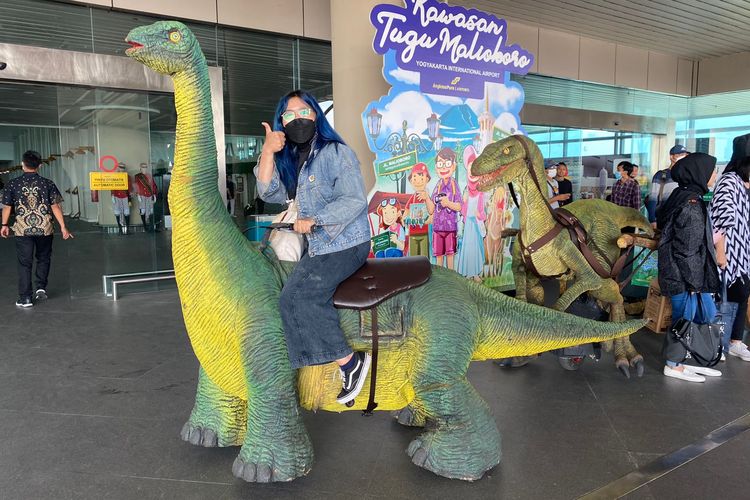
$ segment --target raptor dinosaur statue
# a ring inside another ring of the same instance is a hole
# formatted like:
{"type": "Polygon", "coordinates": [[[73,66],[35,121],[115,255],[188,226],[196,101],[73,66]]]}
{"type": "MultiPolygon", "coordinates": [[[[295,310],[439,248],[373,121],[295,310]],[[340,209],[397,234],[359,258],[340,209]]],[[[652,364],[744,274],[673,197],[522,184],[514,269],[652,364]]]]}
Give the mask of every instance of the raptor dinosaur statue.
{"type": "MultiPolygon", "coordinates": [[[[201,366],[194,408],[180,435],[186,442],[205,447],[242,445],[232,469],[235,476],[250,482],[290,481],[311,471],[313,451],[300,408],[340,411],[347,409],[334,401],[340,388],[335,363],[293,371],[288,360],[279,309],[279,294],[294,263],[283,263],[245,239],[229,217],[218,189],[217,149],[215,144],[207,63],[195,37],[185,25],[174,21],[161,21],[129,32],[127,55],[174,80],[177,121],[175,156],[169,198],[173,221],[172,240],[174,267],[186,330],[201,366]]],[[[446,477],[475,480],[500,462],[500,434],[490,410],[465,376],[470,361],[535,353],[556,348],[628,335],[644,324],[639,321],[618,324],[598,323],[512,299],[469,281],[449,269],[435,268],[426,284],[386,300],[377,309],[381,331],[401,331],[401,335],[382,339],[376,389],[379,410],[396,410],[399,423],[426,428],[407,448],[414,464],[446,477]]],[[[357,350],[370,350],[369,319],[354,310],[340,310],[340,320],[348,342],[357,350]]],[[[360,395],[351,409],[364,409],[367,398],[360,395]]]]}
{"type": "MultiPolygon", "coordinates": [[[[625,320],[624,302],[616,279],[618,273],[616,263],[620,257],[621,249],[617,243],[623,227],[634,227],[653,237],[653,231],[647,219],[634,209],[621,207],[604,200],[579,200],[565,206],[566,210],[578,220],[585,233],[579,233],[591,251],[590,258],[596,260],[593,266],[576,244],[576,239],[559,224],[548,202],[548,191],[539,187],[545,178],[542,154],[534,141],[525,136],[513,135],[488,145],[472,165],[472,175],[477,176],[480,190],[487,191],[510,182],[519,190],[520,237],[513,249],[513,271],[516,288],[516,299],[544,305],[544,292],[539,278],[558,277],[562,292],[553,307],[563,312],[582,294],[587,292],[594,298],[609,306],[609,321],[619,322],[625,320]]],[[[634,347],[627,336],[613,341],[615,364],[625,376],[630,377],[629,367],[635,368],[639,377],[643,374],[644,366],[643,358],[634,347]]]]}

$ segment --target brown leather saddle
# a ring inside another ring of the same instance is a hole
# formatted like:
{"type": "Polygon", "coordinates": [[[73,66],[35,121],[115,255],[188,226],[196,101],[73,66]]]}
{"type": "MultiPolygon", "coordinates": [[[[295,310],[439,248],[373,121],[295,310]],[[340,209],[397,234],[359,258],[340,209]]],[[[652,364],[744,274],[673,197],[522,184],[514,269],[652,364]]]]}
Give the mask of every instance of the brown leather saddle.
{"type": "Polygon", "coordinates": [[[624,268],[631,249],[622,254],[613,264],[603,252],[598,252],[609,266],[609,271],[600,263],[590,248],[587,232],[575,215],[563,208],[559,208],[551,211],[556,223],[552,229],[529,245],[524,245],[521,238],[518,240],[523,260],[526,267],[537,276],[541,276],[533,264],[532,255],[540,250],[554,239],[564,229],[568,231],[571,239],[591,267],[600,277],[616,279],[624,268]]]}
{"type": "MultiPolygon", "coordinates": [[[[372,358],[370,392],[367,408],[363,411],[363,415],[369,416],[376,407],[375,396],[378,350],[378,331],[377,306],[389,298],[403,292],[423,285],[430,279],[432,267],[428,259],[424,257],[403,257],[405,258],[370,259],[357,271],[338,286],[333,299],[335,307],[343,309],[351,309],[360,311],[371,310],[372,338],[372,358]]],[[[350,401],[346,406],[353,406],[354,401],[350,401]]]]}
{"type": "Polygon", "coordinates": [[[370,259],[357,271],[338,286],[333,299],[334,305],[338,308],[360,310],[372,309],[389,298],[400,293],[420,286],[426,283],[431,275],[431,265],[427,257],[405,257],[401,258],[370,259]]]}

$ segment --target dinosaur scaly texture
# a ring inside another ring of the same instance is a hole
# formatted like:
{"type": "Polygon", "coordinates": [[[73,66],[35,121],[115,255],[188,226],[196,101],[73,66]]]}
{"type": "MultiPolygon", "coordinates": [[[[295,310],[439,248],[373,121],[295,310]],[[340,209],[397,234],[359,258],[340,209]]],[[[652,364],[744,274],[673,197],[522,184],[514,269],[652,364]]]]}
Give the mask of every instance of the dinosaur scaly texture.
{"type": "MultiPolygon", "coordinates": [[[[512,182],[519,192],[520,237],[526,246],[535,242],[555,227],[556,223],[549,211],[542,154],[534,141],[524,136],[510,136],[487,146],[472,165],[472,174],[478,177],[479,190],[488,191],[499,185],[512,182]],[[543,188],[542,191],[533,180],[532,171],[543,188]]],[[[615,280],[601,277],[595,272],[571,239],[568,231],[562,231],[552,240],[530,256],[537,273],[526,268],[519,245],[514,245],[513,268],[517,298],[537,304],[544,304],[544,293],[539,277],[559,277],[562,293],[553,308],[564,312],[581,293],[588,292],[595,298],[609,305],[611,321],[621,321],[625,319],[622,296],[615,280]],[[573,285],[566,289],[567,282],[574,279],[573,285]]],[[[578,218],[588,235],[590,247],[600,265],[608,270],[621,254],[616,242],[624,227],[636,227],[652,237],[653,230],[647,220],[636,209],[621,207],[605,200],[577,200],[564,208],[578,218]]],[[[629,378],[629,366],[634,366],[639,376],[643,374],[643,359],[626,337],[614,342],[615,365],[629,378]]]]}
{"type": "MultiPolygon", "coordinates": [[[[313,453],[299,407],[340,411],[347,409],[334,401],[340,387],[335,364],[304,368],[295,373],[289,364],[278,307],[281,288],[294,264],[280,262],[244,239],[225,210],[217,188],[216,148],[213,133],[208,75],[205,60],[191,31],[179,22],[168,21],[134,29],[126,38],[132,45],[127,54],[154,69],[173,76],[178,115],[176,154],[169,196],[173,220],[173,258],[186,329],[201,366],[195,406],[182,431],[182,439],[201,446],[242,445],[232,473],[249,482],[287,481],[306,474],[311,468],[313,453]]],[[[465,377],[470,360],[523,355],[588,342],[615,338],[634,332],[643,322],[601,324],[517,301],[466,280],[453,271],[435,267],[428,284],[385,301],[378,309],[381,332],[397,334],[382,339],[377,384],[378,409],[399,410],[398,421],[406,425],[429,425],[407,448],[414,463],[445,477],[475,480],[500,461],[500,434],[487,406],[465,377]]],[[[354,349],[370,350],[368,315],[362,329],[358,311],[340,311],[340,320],[347,339],[354,349]]],[[[367,395],[361,393],[352,409],[365,408],[367,395]]]]}

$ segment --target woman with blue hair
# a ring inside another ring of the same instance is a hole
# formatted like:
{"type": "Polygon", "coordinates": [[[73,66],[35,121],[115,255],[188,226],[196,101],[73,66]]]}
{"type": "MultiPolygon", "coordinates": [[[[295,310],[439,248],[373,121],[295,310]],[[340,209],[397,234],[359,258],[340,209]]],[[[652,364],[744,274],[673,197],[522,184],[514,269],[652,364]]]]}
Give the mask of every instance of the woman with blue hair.
{"type": "Polygon", "coordinates": [[[364,184],[356,155],[330,125],[315,98],[307,92],[296,90],[281,98],[276,109],[273,127],[264,122],[266,137],[258,164],[255,168],[259,195],[264,201],[272,203],[290,203],[295,200],[299,212],[293,229],[305,236],[306,248],[299,262],[287,280],[280,297],[280,308],[290,363],[293,369],[336,361],[342,372],[343,387],[337,398],[338,402],[344,404],[354,399],[363,386],[370,364],[370,355],[365,352],[352,352],[339,325],[338,313],[333,305],[333,295],[339,284],[351,275],[365,263],[370,250],[370,235],[364,184]]]}

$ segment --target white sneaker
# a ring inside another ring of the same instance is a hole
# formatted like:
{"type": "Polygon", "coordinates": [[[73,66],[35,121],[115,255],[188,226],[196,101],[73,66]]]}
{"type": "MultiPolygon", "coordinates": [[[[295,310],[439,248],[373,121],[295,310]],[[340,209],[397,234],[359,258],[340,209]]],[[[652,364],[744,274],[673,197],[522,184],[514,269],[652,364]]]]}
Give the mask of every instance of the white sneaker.
{"type": "Polygon", "coordinates": [[[725,353],[722,352],[720,361],[723,362],[727,361],[726,360],[726,356],[725,353]]]}
{"type": "Polygon", "coordinates": [[[685,371],[689,371],[691,373],[705,376],[710,377],[721,377],[723,373],[718,370],[706,367],[695,366],[691,365],[684,365],[685,371]]]}
{"type": "Polygon", "coordinates": [[[730,355],[738,357],[745,361],[750,361],[750,351],[745,343],[739,342],[730,342],[729,353],[730,355]]]}
{"type": "Polygon", "coordinates": [[[705,377],[702,376],[695,373],[693,373],[686,369],[682,371],[673,369],[665,364],[663,371],[664,375],[668,377],[676,378],[682,380],[693,382],[705,382],[705,377]]]}

